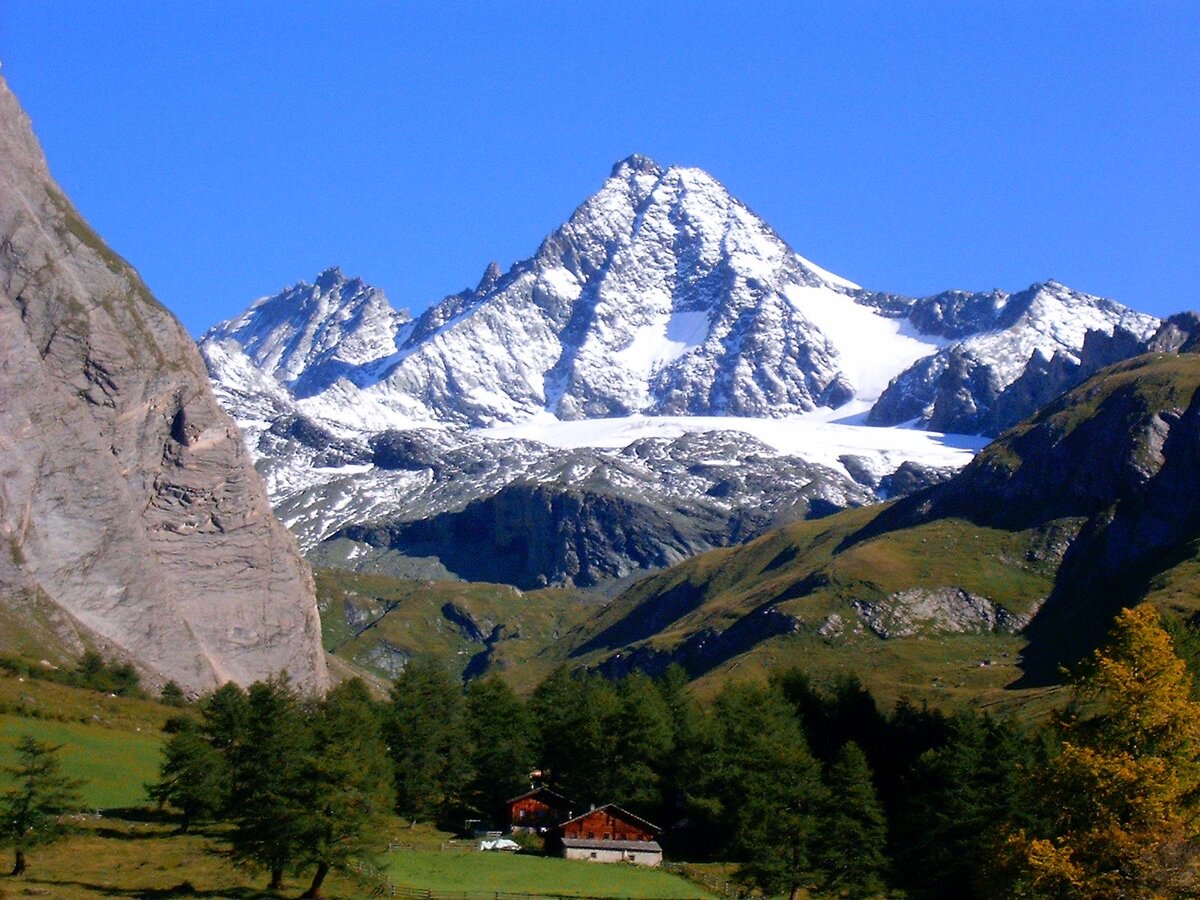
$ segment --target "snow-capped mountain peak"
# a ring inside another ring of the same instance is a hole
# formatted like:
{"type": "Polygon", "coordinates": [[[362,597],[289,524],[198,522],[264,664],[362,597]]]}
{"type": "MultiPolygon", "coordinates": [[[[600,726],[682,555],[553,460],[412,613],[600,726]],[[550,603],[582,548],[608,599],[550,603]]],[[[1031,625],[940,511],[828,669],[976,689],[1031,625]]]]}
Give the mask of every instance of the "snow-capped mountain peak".
{"type": "Polygon", "coordinates": [[[547,413],[565,420],[644,414],[779,417],[858,402],[851,411],[864,411],[882,397],[890,411],[875,420],[893,422],[932,416],[931,381],[956,376],[951,359],[970,359],[974,381],[996,394],[1017,379],[1036,352],[1048,358],[1061,351],[1075,360],[1089,330],[1111,335],[1119,327],[1143,338],[1156,321],[1050,281],[1018,294],[951,291],[922,300],[869,292],[805,259],[709,173],[697,168],[663,165],[635,154],[615,164],[601,188],[543,241],[533,256],[504,270],[490,263],[476,288],[446,297],[413,321],[390,307],[382,293],[334,269],[254,304],[240,317],[213,329],[204,341],[235,341],[256,367],[289,390],[310,415],[353,431],[370,423],[487,426],[525,421],[547,413]]]}
{"type": "Polygon", "coordinates": [[[476,287],[446,297],[411,321],[375,289],[334,269],[252,304],[244,314],[211,330],[201,344],[219,397],[242,424],[279,513],[318,559],[370,567],[398,555],[426,574],[429,554],[451,561],[462,556],[461,536],[497,529],[495,558],[500,569],[514,553],[522,569],[488,574],[523,584],[597,577],[665,563],[703,547],[743,540],[774,524],[919,488],[964,462],[983,440],[845,424],[925,425],[933,431],[993,434],[1107,363],[1143,350],[1156,320],[1050,281],[1016,293],[949,291],[922,298],[868,291],[798,255],[776,232],[707,172],[634,155],[615,164],[608,179],[527,257],[508,268],[489,263],[476,287]]]}
{"type": "Polygon", "coordinates": [[[337,266],[323,270],[312,285],[302,281],[274,296],[259,298],[239,317],[216,326],[204,336],[203,343],[233,340],[262,372],[288,388],[297,397],[308,397],[325,389],[342,377],[349,377],[372,362],[389,357],[406,337],[410,313],[393,309],[382,292],[357,278],[347,278],[337,266]]]}
{"type": "MultiPolygon", "coordinates": [[[[476,289],[448,297],[420,317],[376,384],[361,385],[375,403],[403,408],[405,416],[476,425],[520,421],[547,410],[564,419],[643,413],[782,415],[845,402],[858,392],[853,377],[839,366],[839,351],[803,312],[792,289],[808,289],[810,306],[818,293],[839,307],[851,303],[856,286],[799,257],[774,231],[705,171],[679,166],[663,167],[641,155],[618,162],[600,189],[544,240],[534,257],[516,264],[503,274],[491,265],[476,289]]],[[[905,361],[937,349],[932,345],[908,350],[905,361]]]]}

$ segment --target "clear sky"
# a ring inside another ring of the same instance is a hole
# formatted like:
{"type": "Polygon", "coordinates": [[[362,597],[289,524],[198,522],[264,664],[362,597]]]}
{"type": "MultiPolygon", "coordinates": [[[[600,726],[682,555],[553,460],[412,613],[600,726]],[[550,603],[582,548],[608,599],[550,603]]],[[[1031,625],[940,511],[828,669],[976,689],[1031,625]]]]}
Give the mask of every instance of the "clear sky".
{"type": "Polygon", "coordinates": [[[335,264],[385,289],[393,304],[418,310],[477,281],[490,259],[506,266],[529,255],[606,177],[613,162],[634,152],[707,169],[812,261],[868,287],[921,295],[949,288],[1017,290],[1049,277],[1159,315],[1200,304],[1200,3],[1021,0],[934,2],[480,2],[476,3],[116,2],[5,0],[0,5],[0,56],[5,76],[31,116],[55,175],[91,223],[195,334],[265,295],[335,264]]]}

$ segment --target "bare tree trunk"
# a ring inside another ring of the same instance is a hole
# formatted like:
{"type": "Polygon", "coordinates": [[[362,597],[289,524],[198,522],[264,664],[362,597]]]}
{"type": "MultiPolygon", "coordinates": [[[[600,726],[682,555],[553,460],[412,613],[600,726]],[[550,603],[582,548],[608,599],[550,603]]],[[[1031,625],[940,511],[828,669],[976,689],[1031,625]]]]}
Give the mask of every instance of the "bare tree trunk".
{"type": "Polygon", "coordinates": [[[267,889],[272,891],[276,891],[281,889],[283,885],[283,867],[271,867],[271,879],[267,889]]]}
{"type": "Polygon", "coordinates": [[[15,864],[10,874],[15,877],[23,875],[25,873],[27,866],[25,855],[23,850],[19,848],[15,850],[15,864]]]}
{"type": "Polygon", "coordinates": [[[321,896],[321,886],[330,868],[327,863],[321,862],[318,866],[312,882],[307,891],[301,896],[303,900],[320,900],[321,896]]]}
{"type": "Polygon", "coordinates": [[[800,900],[802,893],[800,886],[796,886],[791,889],[790,895],[790,900],[800,900]]]}

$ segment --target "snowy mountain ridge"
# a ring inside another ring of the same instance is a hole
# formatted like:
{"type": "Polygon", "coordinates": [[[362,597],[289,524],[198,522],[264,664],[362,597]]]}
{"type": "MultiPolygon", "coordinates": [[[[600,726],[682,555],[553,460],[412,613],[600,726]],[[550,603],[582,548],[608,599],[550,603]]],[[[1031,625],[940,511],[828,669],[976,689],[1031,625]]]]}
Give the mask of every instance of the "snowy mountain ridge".
{"type": "Polygon", "coordinates": [[[695,168],[663,167],[636,155],[617,164],[600,190],[544,241],[535,255],[502,273],[492,264],[477,287],[446,298],[414,320],[390,307],[382,293],[331,268],[310,286],[303,283],[255,303],[242,316],[211,329],[201,346],[224,346],[213,363],[215,381],[236,384],[238,350],[292,395],[307,415],[349,429],[445,424],[480,427],[519,422],[547,412],[565,420],[641,414],[776,417],[880,398],[896,378],[914,394],[903,406],[905,420],[876,413],[871,420],[884,425],[926,416],[932,398],[916,384],[940,378],[955,354],[990,369],[985,381],[998,393],[1018,378],[1036,351],[1048,359],[1060,351],[1076,359],[1089,329],[1110,335],[1118,327],[1146,340],[1158,320],[1050,281],[1017,294],[950,292],[921,300],[869,292],[803,258],[711,176],[695,168]]]}
{"type": "Polygon", "coordinates": [[[635,156],[616,164],[601,188],[544,240],[534,255],[503,272],[492,262],[476,287],[447,297],[415,318],[391,308],[382,292],[335,270],[253,303],[243,315],[214,327],[200,342],[219,398],[240,422],[276,506],[310,556],[342,564],[395,565],[395,558],[436,560],[418,571],[441,571],[467,528],[493,535],[500,558],[522,543],[518,521],[542,521],[545,539],[559,548],[537,573],[514,561],[514,584],[608,577],[753,535],[774,524],[902,493],[943,478],[966,462],[984,441],[860,426],[864,423],[970,434],[992,433],[1026,415],[1043,395],[1145,345],[1158,320],[1050,281],[1018,293],[950,291],[922,299],[866,290],[802,257],[709,174],[635,156]]]}

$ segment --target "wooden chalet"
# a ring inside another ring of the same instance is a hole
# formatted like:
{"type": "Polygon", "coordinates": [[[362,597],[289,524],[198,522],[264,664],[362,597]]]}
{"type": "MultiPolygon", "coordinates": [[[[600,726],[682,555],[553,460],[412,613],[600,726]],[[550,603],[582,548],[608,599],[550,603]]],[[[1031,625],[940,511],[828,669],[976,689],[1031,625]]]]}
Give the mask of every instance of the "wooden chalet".
{"type": "Polygon", "coordinates": [[[545,787],[539,787],[507,801],[510,826],[515,830],[524,830],[532,832],[539,832],[558,825],[571,817],[571,803],[565,797],[545,787]]]}
{"type": "Polygon", "coordinates": [[[655,839],[661,831],[653,824],[615,805],[609,804],[564,821],[558,829],[557,837],[562,856],[569,859],[581,859],[602,862],[629,862],[654,867],[662,864],[662,849],[655,839]]]}

